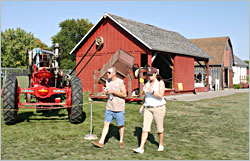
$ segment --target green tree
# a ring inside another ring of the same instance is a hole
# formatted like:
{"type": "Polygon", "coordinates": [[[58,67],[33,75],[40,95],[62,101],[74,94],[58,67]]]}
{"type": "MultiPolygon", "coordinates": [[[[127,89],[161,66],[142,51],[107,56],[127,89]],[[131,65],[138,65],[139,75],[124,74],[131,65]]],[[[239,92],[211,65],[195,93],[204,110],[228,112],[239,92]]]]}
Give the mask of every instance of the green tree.
{"type": "MultiPolygon", "coordinates": [[[[36,47],[39,47],[43,49],[49,50],[48,46],[46,44],[42,43],[40,39],[36,38],[35,39],[34,41],[38,42],[39,45],[36,47]]],[[[52,51],[52,50],[51,49],[51,51],[52,51]]]]}
{"type": "Polygon", "coordinates": [[[12,29],[8,29],[3,32],[1,32],[1,66],[4,67],[23,68],[25,68],[27,64],[26,57],[26,48],[31,49],[37,47],[39,47],[39,42],[41,42],[38,38],[36,42],[35,39],[36,39],[32,33],[28,33],[25,31],[19,28],[15,29],[17,30],[12,29]]]}
{"type": "Polygon", "coordinates": [[[88,19],[76,19],[78,20],[72,19],[68,19],[59,23],[60,29],[60,31],[55,35],[51,38],[53,43],[53,44],[58,43],[59,43],[62,50],[61,51],[61,61],[60,59],[61,64],[61,68],[66,69],[71,69],[75,66],[76,56],[77,55],[71,55],[69,54],[70,52],[75,46],[89,30],[93,25],[94,24],[90,23],[88,19]]]}
{"type": "Polygon", "coordinates": [[[247,69],[249,69],[249,61],[248,60],[244,60],[244,62],[248,64],[247,69]]]}

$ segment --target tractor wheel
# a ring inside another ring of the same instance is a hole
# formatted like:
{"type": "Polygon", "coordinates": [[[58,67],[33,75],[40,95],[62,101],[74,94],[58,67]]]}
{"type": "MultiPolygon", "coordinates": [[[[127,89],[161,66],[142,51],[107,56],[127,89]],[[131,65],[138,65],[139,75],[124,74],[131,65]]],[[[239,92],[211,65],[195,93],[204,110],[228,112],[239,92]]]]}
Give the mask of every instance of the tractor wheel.
{"type": "Polygon", "coordinates": [[[71,123],[81,123],[83,119],[83,96],[81,80],[78,77],[74,76],[71,79],[72,97],[71,107],[68,112],[69,112],[69,119],[71,123]]]}
{"type": "Polygon", "coordinates": [[[17,119],[18,106],[17,91],[17,87],[18,83],[17,82],[17,78],[14,76],[7,76],[4,87],[3,92],[3,112],[4,120],[6,125],[15,124],[15,123],[17,119]]]}

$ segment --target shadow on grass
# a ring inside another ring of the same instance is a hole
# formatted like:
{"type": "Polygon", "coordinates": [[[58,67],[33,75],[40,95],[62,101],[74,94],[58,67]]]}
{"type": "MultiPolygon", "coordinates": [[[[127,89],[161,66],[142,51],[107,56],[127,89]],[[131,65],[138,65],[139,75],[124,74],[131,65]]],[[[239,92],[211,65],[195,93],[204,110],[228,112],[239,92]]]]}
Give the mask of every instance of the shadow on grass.
{"type": "Polygon", "coordinates": [[[64,114],[60,114],[58,113],[62,110],[60,109],[53,109],[43,110],[45,109],[41,110],[37,109],[37,113],[41,113],[41,116],[50,117],[54,116],[63,117],[67,116],[67,114],[63,113],[64,114]]]}
{"type": "MultiPolygon", "coordinates": [[[[134,136],[137,136],[138,143],[138,147],[139,147],[141,142],[142,128],[140,127],[135,127],[134,136]]],[[[151,134],[149,133],[147,140],[151,143],[154,144],[158,147],[159,145],[159,143],[155,141],[155,137],[151,134]]]]}
{"type": "Polygon", "coordinates": [[[113,137],[119,141],[120,140],[119,129],[118,127],[112,124],[110,124],[109,129],[109,131],[105,139],[105,140],[104,144],[108,142],[109,139],[113,137]]]}
{"type": "MultiPolygon", "coordinates": [[[[24,122],[25,121],[29,122],[29,120],[68,120],[68,114],[63,113],[63,114],[58,113],[63,109],[49,109],[47,110],[38,110],[37,113],[41,113],[41,115],[36,115],[36,118],[30,118],[30,117],[35,115],[34,112],[23,112],[18,114],[18,118],[16,123],[24,122]],[[56,118],[54,117],[52,116],[56,116],[56,118]]],[[[86,114],[84,111],[82,114],[83,118],[81,122],[80,123],[84,122],[86,119],[86,114]]]]}
{"type": "Polygon", "coordinates": [[[20,123],[25,121],[29,122],[29,117],[33,115],[35,113],[31,112],[21,112],[23,113],[18,113],[18,117],[16,123],[20,123]]]}

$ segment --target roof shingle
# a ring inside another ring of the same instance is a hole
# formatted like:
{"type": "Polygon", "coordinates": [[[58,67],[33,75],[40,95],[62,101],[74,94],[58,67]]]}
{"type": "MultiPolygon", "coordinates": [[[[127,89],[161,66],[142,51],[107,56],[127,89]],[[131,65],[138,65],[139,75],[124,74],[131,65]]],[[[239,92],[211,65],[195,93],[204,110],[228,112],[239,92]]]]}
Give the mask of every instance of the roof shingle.
{"type": "Polygon", "coordinates": [[[191,56],[205,58],[211,58],[211,56],[191,42],[179,33],[159,28],[152,25],[142,23],[131,20],[121,17],[107,13],[107,15],[108,15],[133,34],[140,39],[149,46],[150,46],[152,50],[167,52],[186,55],[191,56]]]}
{"type": "Polygon", "coordinates": [[[197,45],[197,46],[205,51],[212,56],[213,56],[213,58],[209,60],[209,64],[212,65],[222,65],[224,60],[224,51],[226,47],[226,43],[230,40],[229,37],[215,37],[213,38],[206,38],[194,39],[190,39],[191,42],[197,45]]]}
{"type": "Polygon", "coordinates": [[[246,67],[249,65],[243,61],[238,57],[234,55],[234,61],[236,66],[242,66],[246,67]]]}
{"type": "Polygon", "coordinates": [[[85,39],[87,39],[88,35],[91,34],[101,21],[104,17],[108,17],[133,36],[151,50],[157,51],[168,52],[172,53],[185,55],[195,57],[208,59],[213,57],[204,51],[191,42],[179,33],[159,28],[151,25],[138,22],[121,17],[112,14],[106,13],[104,13],[104,15],[80,41],[72,50],[69,54],[75,53],[79,48],[79,47],[85,39]]]}

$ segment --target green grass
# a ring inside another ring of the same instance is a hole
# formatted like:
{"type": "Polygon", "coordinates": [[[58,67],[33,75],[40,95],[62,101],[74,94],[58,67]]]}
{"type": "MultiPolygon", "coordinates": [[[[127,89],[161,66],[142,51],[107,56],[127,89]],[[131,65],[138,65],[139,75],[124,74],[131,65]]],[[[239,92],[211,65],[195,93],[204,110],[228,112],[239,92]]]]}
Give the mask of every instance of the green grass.
{"type": "MultiPolygon", "coordinates": [[[[124,140],[126,146],[122,149],[118,148],[119,139],[118,129],[115,123],[111,124],[104,150],[93,147],[90,140],[84,140],[84,135],[89,134],[90,126],[90,104],[84,105],[84,111],[86,118],[83,123],[77,125],[69,123],[67,119],[67,113],[65,109],[44,114],[35,112],[35,110],[30,110],[22,109],[19,113],[19,119],[17,124],[9,126],[5,125],[2,116],[1,125],[1,159],[6,160],[35,160],[39,159],[46,160],[134,160],[249,160],[249,93],[241,93],[228,96],[192,102],[180,102],[168,101],[167,106],[165,122],[165,134],[164,138],[165,148],[165,152],[157,152],[158,137],[155,129],[155,125],[152,123],[152,132],[145,146],[145,151],[143,155],[133,153],[132,149],[137,147],[140,139],[143,116],[138,111],[140,106],[135,103],[126,104],[126,112],[125,135],[124,140]]],[[[103,125],[105,106],[106,102],[95,102],[93,105],[93,133],[100,137],[103,125]]],[[[85,103],[89,102],[86,93],[84,96],[85,103]]]]}

